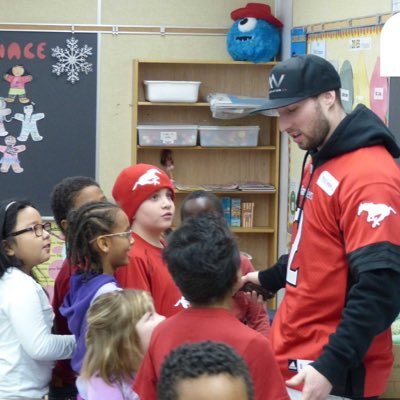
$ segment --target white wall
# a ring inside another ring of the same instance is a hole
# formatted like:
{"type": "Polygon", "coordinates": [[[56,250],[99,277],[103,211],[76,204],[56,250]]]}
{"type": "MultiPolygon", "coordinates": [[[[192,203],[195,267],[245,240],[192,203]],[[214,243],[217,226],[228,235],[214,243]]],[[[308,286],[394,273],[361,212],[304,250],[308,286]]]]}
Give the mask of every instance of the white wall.
{"type": "Polygon", "coordinates": [[[392,0],[308,0],[293,0],[293,26],[301,26],[306,25],[353,18],[369,16],[391,12],[392,0]]]}

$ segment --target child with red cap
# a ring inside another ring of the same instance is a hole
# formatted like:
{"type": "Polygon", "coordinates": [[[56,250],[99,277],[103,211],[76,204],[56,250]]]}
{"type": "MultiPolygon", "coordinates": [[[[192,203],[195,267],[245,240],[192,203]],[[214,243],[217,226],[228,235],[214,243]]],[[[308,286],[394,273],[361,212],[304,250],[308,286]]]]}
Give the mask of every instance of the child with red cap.
{"type": "Polygon", "coordinates": [[[175,210],[174,201],[174,186],[166,173],[155,166],[147,164],[138,164],[128,167],[121,171],[115,182],[112,192],[114,199],[128,216],[133,233],[134,243],[130,250],[129,265],[120,268],[115,272],[115,276],[121,287],[145,290],[151,293],[157,313],[168,317],[189,306],[174,282],[162,257],[162,250],[165,246],[163,239],[163,233],[171,226],[175,210]]]}

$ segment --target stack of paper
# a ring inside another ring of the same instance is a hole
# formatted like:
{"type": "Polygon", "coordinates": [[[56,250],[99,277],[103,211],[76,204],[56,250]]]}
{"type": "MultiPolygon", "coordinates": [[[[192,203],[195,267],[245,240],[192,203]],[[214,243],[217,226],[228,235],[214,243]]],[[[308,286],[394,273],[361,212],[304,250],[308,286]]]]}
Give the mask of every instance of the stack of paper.
{"type": "MultiPolygon", "coordinates": [[[[240,118],[251,114],[255,112],[266,102],[266,98],[247,97],[224,93],[209,93],[206,100],[209,102],[211,111],[214,118],[225,119],[229,119],[240,118]]],[[[268,116],[280,116],[275,110],[266,110],[259,113],[268,116]]]]}
{"type": "Polygon", "coordinates": [[[204,190],[215,191],[234,191],[238,189],[238,184],[236,183],[229,183],[225,184],[206,184],[202,185],[204,189],[204,190]]]}
{"type": "Polygon", "coordinates": [[[252,182],[244,182],[239,184],[238,188],[242,191],[259,191],[274,192],[277,190],[276,189],[272,184],[268,184],[263,182],[254,181],[252,182]]]}
{"type": "Polygon", "coordinates": [[[190,192],[191,191],[201,190],[217,192],[222,192],[245,191],[258,191],[275,192],[276,188],[271,184],[266,183],[257,181],[248,181],[240,183],[231,182],[233,183],[211,184],[194,184],[190,185],[180,184],[175,182],[175,186],[177,190],[190,192]]]}
{"type": "Polygon", "coordinates": [[[189,191],[187,192],[201,190],[209,191],[222,192],[237,191],[238,189],[238,184],[236,183],[218,184],[199,184],[187,185],[183,184],[175,183],[175,188],[180,191],[189,191]]]}
{"type": "Polygon", "coordinates": [[[190,192],[194,191],[203,190],[211,191],[211,189],[207,189],[205,188],[201,185],[195,185],[197,184],[190,185],[180,184],[176,182],[175,183],[175,188],[180,191],[185,191],[190,192]]]}

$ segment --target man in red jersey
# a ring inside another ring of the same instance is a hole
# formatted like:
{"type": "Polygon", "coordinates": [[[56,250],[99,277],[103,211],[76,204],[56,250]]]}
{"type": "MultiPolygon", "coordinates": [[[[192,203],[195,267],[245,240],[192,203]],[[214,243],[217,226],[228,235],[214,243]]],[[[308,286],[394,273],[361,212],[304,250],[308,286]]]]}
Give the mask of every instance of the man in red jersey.
{"type": "Polygon", "coordinates": [[[299,193],[290,254],[281,258],[275,266],[262,272],[254,272],[243,277],[243,282],[250,281],[273,291],[285,287],[285,295],[272,324],[271,341],[277,359],[288,386],[295,387],[298,391],[291,389],[291,399],[320,400],[329,398],[374,399],[384,392],[393,361],[390,325],[400,311],[400,170],[394,159],[400,156],[400,150],[393,135],[375,114],[363,105],[359,105],[347,116],[340,101],[340,76],[328,61],[313,55],[291,57],[271,69],[269,97],[259,111],[274,109],[278,111],[281,131],[287,133],[298,146],[306,152],[299,193]],[[308,155],[312,160],[306,165],[308,155]]]}

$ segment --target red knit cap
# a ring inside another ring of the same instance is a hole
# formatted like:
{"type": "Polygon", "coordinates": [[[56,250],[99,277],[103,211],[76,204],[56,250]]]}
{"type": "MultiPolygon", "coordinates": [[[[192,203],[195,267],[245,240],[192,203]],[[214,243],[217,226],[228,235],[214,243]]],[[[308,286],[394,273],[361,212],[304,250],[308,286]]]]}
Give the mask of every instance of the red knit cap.
{"type": "Polygon", "coordinates": [[[121,171],[115,182],[112,190],[112,194],[115,200],[128,217],[131,224],[140,205],[154,193],[163,188],[169,188],[171,191],[174,199],[174,186],[167,174],[162,170],[153,165],[145,164],[135,164],[137,165],[130,166],[121,171]]]}

